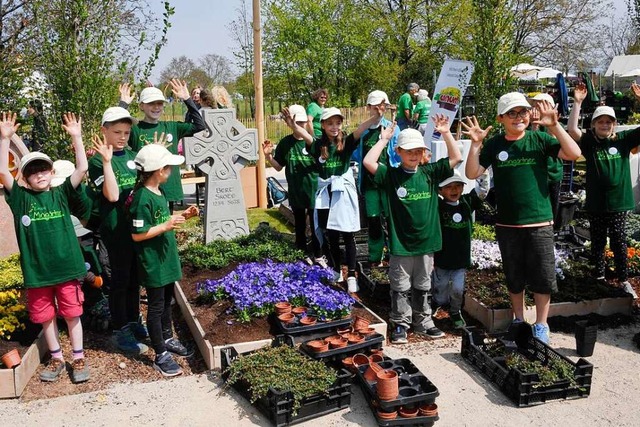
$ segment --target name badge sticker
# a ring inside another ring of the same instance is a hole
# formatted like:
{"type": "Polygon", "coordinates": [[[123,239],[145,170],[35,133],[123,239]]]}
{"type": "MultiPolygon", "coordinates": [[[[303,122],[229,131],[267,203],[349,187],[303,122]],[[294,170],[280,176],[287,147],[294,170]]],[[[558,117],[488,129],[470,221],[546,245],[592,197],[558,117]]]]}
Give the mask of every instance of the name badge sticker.
{"type": "Polygon", "coordinates": [[[505,151],[501,151],[498,155],[498,159],[501,161],[505,161],[509,158],[509,154],[505,151]]]}
{"type": "Polygon", "coordinates": [[[134,161],[132,160],[130,160],[126,163],[128,168],[134,170],[132,169],[136,169],[136,166],[134,161]]]}
{"type": "Polygon", "coordinates": [[[452,218],[455,223],[460,223],[462,220],[462,215],[459,213],[455,213],[452,218]]]}
{"type": "Polygon", "coordinates": [[[29,227],[31,223],[32,222],[30,217],[27,215],[23,215],[21,219],[21,223],[26,227],[29,227]]]}
{"type": "Polygon", "coordinates": [[[406,197],[408,193],[406,188],[402,187],[399,187],[396,192],[398,197],[401,198],[402,198],[406,197]]]}
{"type": "Polygon", "coordinates": [[[610,147],[608,151],[610,155],[614,155],[618,154],[618,151],[616,147],[610,147]]]}

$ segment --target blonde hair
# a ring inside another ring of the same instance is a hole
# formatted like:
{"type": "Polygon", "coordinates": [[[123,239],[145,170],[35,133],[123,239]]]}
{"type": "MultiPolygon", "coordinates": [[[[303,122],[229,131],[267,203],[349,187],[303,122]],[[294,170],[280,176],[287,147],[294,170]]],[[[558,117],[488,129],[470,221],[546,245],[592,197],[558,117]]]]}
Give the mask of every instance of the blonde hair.
{"type": "Polygon", "coordinates": [[[213,86],[210,91],[212,100],[211,108],[230,108],[228,109],[234,108],[231,97],[227,91],[223,86],[213,86]]]}

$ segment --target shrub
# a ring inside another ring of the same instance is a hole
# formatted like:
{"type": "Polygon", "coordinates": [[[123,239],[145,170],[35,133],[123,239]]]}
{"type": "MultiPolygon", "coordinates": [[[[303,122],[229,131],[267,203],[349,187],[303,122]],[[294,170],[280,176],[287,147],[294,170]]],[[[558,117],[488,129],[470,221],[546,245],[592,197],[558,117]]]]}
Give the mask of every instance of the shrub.
{"type": "Polygon", "coordinates": [[[0,259],[0,291],[4,290],[21,288],[23,284],[23,278],[20,263],[20,258],[17,253],[6,258],[0,259]]]}
{"type": "Polygon", "coordinates": [[[0,339],[9,340],[11,336],[17,329],[24,330],[25,326],[24,322],[26,321],[27,315],[26,307],[19,302],[20,292],[14,289],[15,290],[0,291],[0,339]]]}
{"type": "Polygon", "coordinates": [[[496,239],[495,231],[495,227],[491,225],[486,225],[478,223],[474,223],[473,228],[472,239],[486,241],[495,241],[496,239]]]}

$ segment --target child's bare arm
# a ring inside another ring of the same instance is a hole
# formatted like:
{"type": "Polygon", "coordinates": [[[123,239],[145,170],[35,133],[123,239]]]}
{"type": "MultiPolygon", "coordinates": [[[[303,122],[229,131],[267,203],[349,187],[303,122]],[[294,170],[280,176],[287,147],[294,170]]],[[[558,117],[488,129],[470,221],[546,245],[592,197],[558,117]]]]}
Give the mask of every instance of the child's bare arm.
{"type": "Polygon", "coordinates": [[[82,120],[73,113],[68,112],[63,115],[63,129],[68,133],[71,138],[72,145],[75,152],[75,163],[76,167],[70,178],[71,183],[74,188],[77,188],[83,180],[88,169],[88,163],[84,145],[82,139],[82,120]]]}
{"type": "Polygon", "coordinates": [[[582,135],[582,132],[578,125],[580,115],[581,105],[583,101],[587,95],[587,91],[586,87],[584,83],[579,83],[574,90],[574,104],[569,116],[567,126],[567,132],[576,142],[580,140],[582,135]]]}
{"type": "Polygon", "coordinates": [[[375,175],[378,169],[378,160],[381,154],[394,134],[396,123],[394,122],[392,126],[388,127],[381,132],[380,138],[376,144],[371,148],[363,160],[362,164],[367,170],[367,171],[373,175],[375,175]]]}
{"type": "Polygon", "coordinates": [[[278,171],[281,171],[284,167],[278,163],[273,156],[273,148],[274,150],[273,143],[269,140],[265,140],[262,146],[263,152],[267,161],[278,171]]]}
{"type": "Polygon", "coordinates": [[[293,119],[288,108],[286,107],[281,110],[281,113],[285,122],[290,129],[292,129],[294,137],[300,140],[304,140],[307,147],[311,146],[314,140],[313,133],[310,134],[305,128],[298,125],[293,119]]]}
{"type": "Polygon", "coordinates": [[[179,228],[181,224],[185,222],[185,217],[181,215],[172,215],[169,220],[164,223],[154,226],[145,232],[141,233],[132,233],[131,235],[133,241],[138,242],[151,239],[166,232],[177,229],[179,228]]]}
{"type": "Polygon", "coordinates": [[[457,146],[457,143],[450,130],[449,118],[447,116],[440,114],[436,114],[433,118],[435,125],[435,130],[440,133],[446,144],[450,167],[453,168],[457,166],[462,160],[462,156],[457,146]]]}
{"type": "Polygon", "coordinates": [[[574,161],[581,155],[581,151],[575,140],[567,133],[558,121],[558,117],[556,109],[547,102],[542,100],[539,104],[541,119],[535,123],[546,127],[549,131],[559,142],[561,147],[559,152],[558,157],[564,160],[569,160],[574,161]]]}
{"type": "Polygon", "coordinates": [[[10,192],[14,183],[14,179],[9,170],[9,149],[11,137],[15,134],[20,125],[16,123],[16,114],[9,112],[3,112],[0,121],[0,183],[10,192]]]}
{"type": "Polygon", "coordinates": [[[355,140],[359,140],[364,131],[371,127],[373,125],[379,122],[383,114],[382,109],[381,111],[382,105],[374,106],[375,112],[376,113],[372,115],[359,125],[357,129],[353,133],[355,140]]]}
{"type": "Polygon", "coordinates": [[[119,189],[111,161],[113,153],[113,147],[107,144],[105,136],[103,140],[99,136],[95,135],[92,137],[93,147],[95,151],[101,154],[103,165],[103,175],[102,194],[108,201],[113,203],[118,201],[119,197],[119,189]]]}
{"type": "Polygon", "coordinates": [[[463,134],[467,135],[471,140],[471,145],[465,167],[465,173],[468,179],[475,179],[484,173],[485,168],[480,165],[479,161],[479,157],[483,142],[489,132],[492,128],[492,125],[484,129],[480,127],[476,117],[472,116],[473,117],[466,117],[466,122],[461,122],[464,129],[463,134]]]}

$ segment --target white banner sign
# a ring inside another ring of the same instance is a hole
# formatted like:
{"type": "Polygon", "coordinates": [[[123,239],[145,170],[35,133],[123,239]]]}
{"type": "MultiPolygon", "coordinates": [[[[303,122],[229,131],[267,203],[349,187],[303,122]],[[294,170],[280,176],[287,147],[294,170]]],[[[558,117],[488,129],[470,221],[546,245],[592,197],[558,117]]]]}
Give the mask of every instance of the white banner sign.
{"type": "Polygon", "coordinates": [[[425,145],[431,149],[432,141],[441,139],[440,133],[434,132],[434,126],[433,117],[437,114],[443,114],[450,118],[448,122],[452,124],[460,106],[461,102],[474,70],[474,64],[468,61],[454,60],[446,60],[444,63],[436,85],[426,130],[424,135],[425,145]]]}

